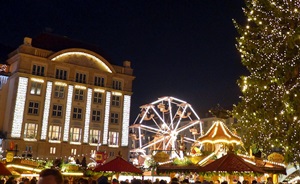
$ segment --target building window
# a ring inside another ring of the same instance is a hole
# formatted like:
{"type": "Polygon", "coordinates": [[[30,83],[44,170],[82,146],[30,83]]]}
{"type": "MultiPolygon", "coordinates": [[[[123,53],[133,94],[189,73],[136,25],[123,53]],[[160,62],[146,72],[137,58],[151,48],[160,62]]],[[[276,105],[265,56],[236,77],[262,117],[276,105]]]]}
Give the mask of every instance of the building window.
{"type": "Polygon", "coordinates": [[[71,150],[71,155],[76,155],[77,150],[73,148],[71,150]]]}
{"type": "Polygon", "coordinates": [[[76,89],[75,92],[75,100],[79,100],[82,101],[84,97],[84,90],[78,89],[76,89]]]}
{"type": "Polygon", "coordinates": [[[42,84],[42,83],[32,81],[31,84],[30,94],[35,95],[40,95],[41,94],[42,84]]]}
{"type": "Polygon", "coordinates": [[[120,96],[114,95],[112,95],[112,106],[120,106],[120,96]]]}
{"type": "Polygon", "coordinates": [[[76,108],[76,106],[73,110],[73,119],[82,119],[82,109],[80,108],[76,108]]]}
{"type": "Polygon", "coordinates": [[[114,157],[115,153],[116,152],[109,152],[109,156],[112,157],[114,157]]]}
{"type": "Polygon", "coordinates": [[[100,142],[100,130],[91,129],[90,132],[90,137],[89,135],[90,141],[88,142],[92,143],[97,144],[100,142]]]}
{"type": "Polygon", "coordinates": [[[54,97],[59,98],[64,98],[64,93],[65,87],[63,86],[56,85],[54,91],[54,97]]]}
{"type": "Polygon", "coordinates": [[[70,131],[70,141],[73,142],[80,142],[81,138],[81,128],[78,128],[72,127],[70,131]]]}
{"type": "Polygon", "coordinates": [[[24,138],[31,139],[36,139],[37,134],[38,124],[32,123],[27,123],[25,124],[24,133],[24,138]]]}
{"type": "Polygon", "coordinates": [[[94,103],[102,103],[102,93],[98,92],[94,92],[94,101],[93,99],[94,103]]]}
{"type": "Polygon", "coordinates": [[[114,132],[110,131],[109,134],[108,142],[109,146],[118,146],[119,132],[114,132]]]}
{"type": "Polygon", "coordinates": [[[32,68],[32,75],[44,76],[45,68],[46,67],[42,66],[34,64],[32,68]]]}
{"type": "Polygon", "coordinates": [[[82,83],[86,83],[86,74],[76,72],[78,73],[76,73],[75,82],[82,83]]]}
{"type": "Polygon", "coordinates": [[[62,115],[62,109],[63,109],[62,105],[53,105],[53,107],[52,116],[61,117],[62,115]]]}
{"type": "Polygon", "coordinates": [[[93,110],[92,113],[92,121],[100,122],[101,118],[101,112],[98,110],[93,110]]]}
{"type": "Polygon", "coordinates": [[[94,79],[94,84],[95,86],[99,86],[104,87],[105,86],[104,83],[104,78],[103,77],[95,76],[94,79]]]}
{"type": "Polygon", "coordinates": [[[61,126],[54,125],[50,125],[49,130],[49,140],[60,141],[61,133],[61,126]]]}
{"type": "Polygon", "coordinates": [[[96,154],[96,150],[91,150],[90,154],[93,155],[95,155],[96,154]]]}
{"type": "Polygon", "coordinates": [[[56,155],[56,147],[50,147],[50,154],[54,155],[55,153],[56,155]]]}
{"type": "Polygon", "coordinates": [[[29,102],[28,113],[28,114],[37,115],[38,115],[39,103],[37,102],[31,102],[33,101],[29,102]]]}
{"type": "Polygon", "coordinates": [[[113,123],[117,124],[119,119],[119,114],[117,113],[111,113],[110,122],[113,123]]]}
{"type": "Polygon", "coordinates": [[[117,80],[113,80],[113,88],[112,86],[113,89],[122,90],[122,82],[117,80]]]}
{"type": "Polygon", "coordinates": [[[65,70],[60,69],[56,69],[56,78],[58,79],[67,80],[67,71],[65,70]]]}

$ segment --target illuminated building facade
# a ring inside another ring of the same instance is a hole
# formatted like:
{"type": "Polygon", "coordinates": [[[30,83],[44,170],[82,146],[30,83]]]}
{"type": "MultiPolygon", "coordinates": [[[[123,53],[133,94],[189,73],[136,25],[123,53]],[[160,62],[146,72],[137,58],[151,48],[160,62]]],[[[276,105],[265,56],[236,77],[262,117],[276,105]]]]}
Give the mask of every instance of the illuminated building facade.
{"type": "Polygon", "coordinates": [[[124,61],[122,66],[114,65],[110,63],[100,55],[96,47],[62,37],[47,34],[43,34],[35,38],[25,38],[22,45],[10,54],[6,63],[7,69],[1,76],[0,103],[0,128],[6,136],[1,147],[5,150],[13,149],[18,156],[29,156],[43,158],[56,158],[72,156],[80,157],[84,156],[88,157],[97,150],[106,151],[109,156],[115,156],[120,152],[126,159],[128,154],[128,137],[129,117],[132,91],[133,71],[130,61],[124,61]]]}

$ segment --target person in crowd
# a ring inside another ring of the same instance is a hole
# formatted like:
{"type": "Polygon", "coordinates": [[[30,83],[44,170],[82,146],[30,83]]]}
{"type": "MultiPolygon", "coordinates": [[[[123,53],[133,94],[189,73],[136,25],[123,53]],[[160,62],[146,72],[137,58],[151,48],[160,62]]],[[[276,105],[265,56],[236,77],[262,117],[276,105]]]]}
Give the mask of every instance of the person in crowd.
{"type": "Polygon", "coordinates": [[[112,184],[119,184],[119,182],[115,177],[112,181],[112,184]]]}
{"type": "Polygon", "coordinates": [[[227,184],[229,183],[225,180],[220,183],[222,184],[227,184]]]}
{"type": "MultiPolygon", "coordinates": [[[[189,184],[189,180],[188,179],[184,179],[182,182],[182,184],[189,184]]],[[[213,184],[213,183],[212,182],[212,184],[213,184]]]]}
{"type": "Polygon", "coordinates": [[[179,184],[179,179],[177,177],[173,177],[175,178],[172,178],[170,183],[173,184],[179,184]]]}
{"type": "Polygon", "coordinates": [[[161,180],[160,179],[159,184],[167,184],[167,181],[165,180],[161,180]]]}
{"type": "Polygon", "coordinates": [[[249,184],[249,181],[247,180],[243,180],[242,184],[249,184]]]}
{"type": "Polygon", "coordinates": [[[37,183],[38,184],[63,184],[63,177],[59,170],[53,169],[44,169],[44,171],[43,169],[39,175],[39,179],[37,183]]]}
{"type": "Polygon", "coordinates": [[[267,184],[273,184],[273,180],[272,177],[268,177],[267,180],[267,184]]]}
{"type": "Polygon", "coordinates": [[[106,176],[102,176],[98,178],[97,183],[100,184],[108,184],[108,178],[106,176]]]}
{"type": "Polygon", "coordinates": [[[30,184],[36,184],[37,183],[37,179],[38,178],[34,177],[30,180],[30,184]]]}
{"type": "Polygon", "coordinates": [[[155,184],[159,184],[160,181],[159,178],[156,178],[154,182],[152,183],[155,184]]]}
{"type": "Polygon", "coordinates": [[[17,183],[15,179],[13,178],[15,177],[10,177],[6,182],[6,184],[16,184],[17,183]]]}

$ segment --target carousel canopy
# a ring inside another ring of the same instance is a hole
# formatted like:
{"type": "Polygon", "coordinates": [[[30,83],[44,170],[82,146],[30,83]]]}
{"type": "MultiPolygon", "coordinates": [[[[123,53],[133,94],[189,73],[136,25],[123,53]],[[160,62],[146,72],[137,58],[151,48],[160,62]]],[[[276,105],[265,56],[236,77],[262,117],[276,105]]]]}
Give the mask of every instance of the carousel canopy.
{"type": "Polygon", "coordinates": [[[202,136],[197,139],[201,144],[206,143],[213,143],[211,144],[220,143],[225,143],[232,144],[230,143],[240,144],[241,142],[241,138],[230,131],[226,125],[221,121],[215,121],[211,128],[210,128],[206,134],[202,136]]]}
{"type": "Polygon", "coordinates": [[[143,171],[137,168],[130,163],[123,159],[122,157],[118,156],[116,158],[102,165],[97,165],[94,170],[95,171],[97,172],[104,171],[119,172],[117,173],[124,172],[135,173],[142,174],[143,172],[143,171]]]}
{"type": "Polygon", "coordinates": [[[214,161],[203,167],[201,168],[202,172],[214,172],[212,171],[221,172],[247,172],[264,173],[265,171],[255,165],[252,164],[245,161],[245,160],[231,152],[226,155],[214,161]]]}

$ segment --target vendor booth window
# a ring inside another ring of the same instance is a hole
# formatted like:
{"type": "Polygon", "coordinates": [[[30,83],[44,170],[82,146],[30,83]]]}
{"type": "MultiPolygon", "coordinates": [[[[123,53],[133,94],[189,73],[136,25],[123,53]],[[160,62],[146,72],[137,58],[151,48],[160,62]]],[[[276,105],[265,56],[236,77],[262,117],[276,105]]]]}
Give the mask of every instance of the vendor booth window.
{"type": "Polygon", "coordinates": [[[81,133],[82,129],[81,128],[77,128],[73,127],[70,129],[70,138],[71,142],[80,142],[81,138],[81,133]]]}
{"type": "Polygon", "coordinates": [[[61,126],[55,125],[50,125],[49,130],[49,140],[58,141],[60,140],[61,136],[61,126]]]}
{"type": "Polygon", "coordinates": [[[118,147],[119,132],[114,132],[110,131],[109,133],[109,137],[108,140],[109,146],[114,147],[118,147]]]}
{"type": "Polygon", "coordinates": [[[24,134],[24,138],[31,139],[36,139],[37,134],[38,124],[32,123],[26,123],[25,125],[24,134]]]}
{"type": "Polygon", "coordinates": [[[90,143],[97,144],[100,142],[100,130],[92,129],[90,131],[90,138],[89,136],[90,140],[90,143]]]}

